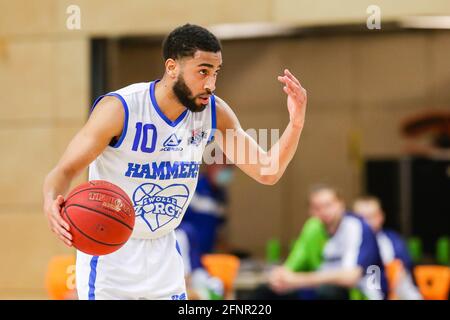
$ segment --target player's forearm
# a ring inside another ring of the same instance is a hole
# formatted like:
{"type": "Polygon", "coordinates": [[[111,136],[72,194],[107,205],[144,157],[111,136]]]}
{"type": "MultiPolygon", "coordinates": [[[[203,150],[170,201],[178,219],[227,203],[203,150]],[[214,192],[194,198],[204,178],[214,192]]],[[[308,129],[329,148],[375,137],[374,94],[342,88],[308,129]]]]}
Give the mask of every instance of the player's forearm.
{"type": "Polygon", "coordinates": [[[361,276],[361,272],[360,268],[346,270],[344,269],[340,270],[336,270],[320,271],[308,273],[302,273],[298,279],[299,286],[304,287],[315,287],[323,285],[333,285],[351,288],[352,287],[356,286],[361,276]]]}
{"type": "Polygon", "coordinates": [[[59,195],[64,195],[67,191],[69,189],[72,178],[72,174],[65,172],[56,166],[46,177],[43,186],[44,206],[49,204],[59,195]]]}
{"type": "Polygon", "coordinates": [[[265,170],[265,179],[271,181],[269,182],[275,183],[281,178],[285,171],[288,165],[294,156],[298,146],[299,141],[303,127],[303,124],[294,124],[290,122],[283,133],[278,142],[268,151],[267,155],[268,159],[264,163],[270,163],[270,167],[265,170]]]}

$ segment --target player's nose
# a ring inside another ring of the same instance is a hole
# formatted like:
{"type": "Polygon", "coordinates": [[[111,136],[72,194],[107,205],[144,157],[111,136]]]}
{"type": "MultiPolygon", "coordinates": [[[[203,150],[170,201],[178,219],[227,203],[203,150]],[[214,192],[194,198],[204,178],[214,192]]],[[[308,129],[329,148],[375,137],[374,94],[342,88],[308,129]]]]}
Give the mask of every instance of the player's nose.
{"type": "Polygon", "coordinates": [[[210,95],[213,91],[214,93],[215,87],[216,89],[215,83],[215,79],[210,79],[206,81],[204,87],[205,91],[209,93],[210,95]]]}

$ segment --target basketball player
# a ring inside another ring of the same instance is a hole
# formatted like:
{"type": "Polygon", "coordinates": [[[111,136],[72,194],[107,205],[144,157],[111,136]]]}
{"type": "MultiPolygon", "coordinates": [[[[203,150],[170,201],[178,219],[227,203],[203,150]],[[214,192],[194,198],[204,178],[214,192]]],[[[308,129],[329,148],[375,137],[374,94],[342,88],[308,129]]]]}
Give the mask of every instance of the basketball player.
{"type": "Polygon", "coordinates": [[[146,83],[137,83],[100,97],[95,102],[88,121],[72,140],[56,166],[46,177],[43,188],[45,213],[52,231],[68,246],[72,245],[69,225],[61,218],[60,211],[72,180],[89,165],[89,180],[106,180],[118,185],[127,192],[133,202],[136,213],[136,221],[132,236],[122,248],[111,254],[103,256],[91,256],[78,251],[76,270],[78,295],[80,299],[186,299],[183,265],[173,230],[177,227],[196,188],[198,172],[205,146],[213,139],[215,130],[224,134],[216,141],[227,157],[249,176],[262,184],[273,185],[279,180],[295,153],[304,123],[307,97],[299,81],[287,70],[277,79],[284,85],[283,89],[286,94],[290,121],[278,142],[266,153],[241,127],[235,114],[225,101],[214,95],[216,79],[222,64],[221,44],[215,36],[200,26],[187,24],[173,30],[164,41],[163,48],[165,71],[162,79],[146,83]],[[256,163],[236,163],[237,152],[260,155],[256,163]],[[271,174],[264,174],[263,166],[275,162],[279,164],[271,174]],[[246,141],[244,150],[237,150],[237,142],[240,138],[246,141]],[[226,129],[235,131],[231,139],[225,135],[226,129]]]}

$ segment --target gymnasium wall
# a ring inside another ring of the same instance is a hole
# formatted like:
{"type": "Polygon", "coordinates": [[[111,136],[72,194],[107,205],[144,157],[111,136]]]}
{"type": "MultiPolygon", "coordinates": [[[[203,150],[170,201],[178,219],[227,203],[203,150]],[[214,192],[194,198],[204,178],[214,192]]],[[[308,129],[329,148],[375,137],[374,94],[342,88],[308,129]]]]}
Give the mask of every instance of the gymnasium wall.
{"type": "MultiPolygon", "coordinates": [[[[262,0],[249,0],[244,7],[241,0],[221,0],[204,2],[200,0],[184,1],[114,1],[18,0],[14,1],[0,0],[0,147],[3,151],[0,170],[0,250],[2,257],[0,268],[0,298],[45,298],[44,273],[49,258],[56,254],[72,252],[61,245],[48,230],[42,211],[41,188],[44,176],[55,164],[71,137],[85,122],[90,101],[90,38],[101,36],[145,35],[164,33],[177,25],[188,21],[205,25],[256,21],[287,23],[298,25],[324,25],[332,23],[365,22],[366,8],[372,1],[349,0],[330,5],[330,1],[262,0]],[[81,8],[81,30],[70,31],[66,27],[67,7],[73,3],[81,8]]],[[[285,65],[295,70],[310,94],[307,121],[299,151],[280,184],[272,188],[257,185],[239,173],[233,186],[229,234],[234,244],[262,255],[266,236],[280,236],[285,247],[305,219],[304,192],[309,184],[325,178],[343,189],[346,196],[350,197],[359,191],[360,174],[355,163],[349,157],[349,136],[361,134],[361,150],[366,155],[377,156],[399,154],[401,144],[396,129],[397,120],[410,111],[425,107],[445,105],[449,102],[450,63],[445,55],[450,48],[450,38],[446,32],[419,33],[358,38],[346,37],[276,41],[273,46],[261,41],[227,43],[225,55],[226,64],[218,90],[236,109],[244,127],[283,128],[287,119],[287,112],[275,76],[285,65]],[[263,101],[258,95],[263,91],[269,95],[263,101]],[[256,218],[259,226],[254,228],[256,218]]],[[[424,1],[378,1],[386,20],[409,14],[450,14],[450,5],[447,0],[424,1]]]]}

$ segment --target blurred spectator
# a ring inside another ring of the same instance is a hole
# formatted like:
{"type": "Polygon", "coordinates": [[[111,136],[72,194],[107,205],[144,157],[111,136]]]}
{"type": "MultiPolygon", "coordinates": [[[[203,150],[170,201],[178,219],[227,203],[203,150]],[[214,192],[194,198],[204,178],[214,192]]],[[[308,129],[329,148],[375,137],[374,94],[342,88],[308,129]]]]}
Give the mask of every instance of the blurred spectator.
{"type": "Polygon", "coordinates": [[[177,241],[183,261],[185,273],[188,298],[191,300],[207,300],[223,298],[224,292],[223,284],[220,279],[211,276],[204,268],[201,263],[200,244],[197,235],[196,229],[188,222],[181,225],[175,230],[177,241]]]}
{"type": "MultiPolygon", "coordinates": [[[[285,269],[295,272],[306,272],[315,271],[319,268],[323,261],[323,248],[329,238],[323,223],[317,217],[310,217],[305,223],[298,238],[295,242],[291,251],[283,266],[285,269]]],[[[275,292],[267,285],[261,285],[250,294],[250,298],[258,300],[262,299],[281,300],[313,299],[317,298],[313,290],[304,289],[286,292],[275,292]]]]}
{"type": "Polygon", "coordinates": [[[315,217],[311,217],[305,222],[300,235],[296,241],[284,265],[292,271],[298,272],[301,271],[314,271],[319,268],[323,261],[323,249],[329,237],[324,225],[321,220],[315,217]]]}
{"type": "Polygon", "coordinates": [[[225,210],[228,198],[227,188],[233,177],[233,166],[226,164],[216,164],[207,165],[204,171],[200,173],[197,186],[195,193],[182,221],[181,224],[188,223],[196,230],[196,236],[198,239],[200,255],[213,252],[219,242],[224,247],[226,242],[223,236],[220,236],[220,229],[226,219],[225,214],[225,210]]]}
{"type": "Polygon", "coordinates": [[[413,264],[405,243],[399,234],[394,231],[384,229],[383,226],[385,219],[384,213],[382,207],[378,198],[371,196],[366,196],[356,199],[353,205],[354,212],[364,218],[376,234],[378,244],[384,265],[391,263],[395,259],[399,259],[402,264],[402,271],[397,282],[395,289],[395,293],[398,298],[404,300],[417,300],[422,298],[418,290],[414,284],[413,277],[413,264]]]}
{"type": "Polygon", "coordinates": [[[325,186],[319,186],[312,190],[309,198],[311,215],[319,219],[324,225],[329,236],[323,249],[323,261],[318,270],[310,272],[293,272],[284,266],[276,268],[270,276],[270,285],[273,291],[279,294],[285,294],[299,289],[313,288],[317,299],[348,299],[350,288],[358,288],[369,299],[386,299],[387,285],[384,273],[384,267],[380,255],[375,235],[371,229],[364,220],[350,213],[346,212],[344,202],[335,189],[325,186]]]}

